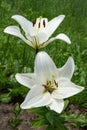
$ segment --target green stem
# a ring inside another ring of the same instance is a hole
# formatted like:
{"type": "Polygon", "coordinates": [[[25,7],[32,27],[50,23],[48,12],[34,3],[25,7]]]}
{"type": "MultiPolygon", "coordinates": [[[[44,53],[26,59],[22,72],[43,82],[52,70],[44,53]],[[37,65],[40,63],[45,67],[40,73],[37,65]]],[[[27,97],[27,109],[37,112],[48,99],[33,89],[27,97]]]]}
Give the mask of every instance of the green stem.
{"type": "Polygon", "coordinates": [[[37,47],[36,49],[36,54],[37,54],[39,50],[38,49],[37,47]]]}

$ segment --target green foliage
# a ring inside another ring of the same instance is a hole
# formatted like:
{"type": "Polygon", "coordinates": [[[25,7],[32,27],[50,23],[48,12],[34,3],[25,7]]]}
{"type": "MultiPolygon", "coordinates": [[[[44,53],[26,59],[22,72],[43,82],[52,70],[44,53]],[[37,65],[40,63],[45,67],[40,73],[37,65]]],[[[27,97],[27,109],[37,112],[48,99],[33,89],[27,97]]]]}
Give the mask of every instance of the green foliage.
{"type": "Polygon", "coordinates": [[[8,125],[14,130],[18,130],[18,126],[22,123],[22,119],[19,118],[19,115],[24,111],[22,110],[21,110],[19,105],[20,104],[16,103],[13,108],[13,110],[14,118],[13,118],[8,121],[8,125]]]}
{"type": "Polygon", "coordinates": [[[13,112],[16,118],[17,117],[24,111],[19,107],[21,106],[17,103],[16,103],[13,108],[13,112]]]}
{"type": "Polygon", "coordinates": [[[82,127],[87,126],[87,114],[77,114],[67,113],[69,114],[64,114],[61,116],[65,118],[65,122],[66,121],[70,123],[74,126],[79,128],[82,127]]]}
{"type": "Polygon", "coordinates": [[[61,116],[57,113],[48,109],[49,108],[43,107],[39,107],[41,108],[35,108],[27,111],[32,112],[33,112],[37,115],[37,119],[34,119],[30,122],[32,122],[32,126],[35,128],[40,128],[44,126],[45,124],[46,126],[46,130],[55,130],[53,129],[58,130],[62,130],[60,129],[64,130],[68,130],[64,125],[64,118],[63,117],[59,117],[61,116]]]}
{"type": "Polygon", "coordinates": [[[11,101],[11,97],[10,97],[9,93],[4,93],[0,95],[0,101],[3,103],[9,103],[11,101]]]}
{"type": "Polygon", "coordinates": [[[8,121],[8,125],[14,130],[18,130],[18,128],[17,127],[21,124],[22,120],[23,119],[12,119],[8,121]]]}
{"type": "Polygon", "coordinates": [[[73,103],[85,108],[87,108],[87,87],[86,89],[77,95],[74,96],[69,98],[71,104],[72,103],[73,103]]]}
{"type": "Polygon", "coordinates": [[[62,130],[60,129],[64,130],[68,130],[67,129],[64,125],[65,122],[68,122],[75,127],[76,127],[78,128],[87,126],[87,114],[85,113],[81,114],[83,113],[78,114],[74,114],[73,112],[73,114],[70,112],[64,113],[64,111],[61,115],[53,111],[52,111],[45,107],[41,107],[39,108],[35,108],[27,111],[35,113],[37,115],[37,119],[33,119],[31,122],[33,127],[36,128],[40,128],[44,126],[45,123],[46,127],[46,130],[53,130],[51,129],[62,130]]]}

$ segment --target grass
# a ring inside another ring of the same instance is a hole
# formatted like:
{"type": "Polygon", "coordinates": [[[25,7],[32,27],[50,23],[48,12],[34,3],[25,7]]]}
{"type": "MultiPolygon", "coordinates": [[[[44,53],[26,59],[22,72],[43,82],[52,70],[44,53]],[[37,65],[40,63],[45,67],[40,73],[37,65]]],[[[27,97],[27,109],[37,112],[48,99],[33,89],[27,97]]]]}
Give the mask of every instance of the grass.
{"type": "Polygon", "coordinates": [[[7,103],[20,94],[23,96],[26,94],[27,90],[17,83],[15,79],[15,74],[19,72],[19,73],[26,72],[33,72],[34,68],[34,63],[35,51],[32,49],[26,44],[21,40],[13,36],[6,34],[3,33],[4,28],[10,25],[18,25],[15,21],[11,19],[11,16],[17,14],[23,15],[23,16],[32,21],[36,18],[40,16],[47,17],[49,20],[61,14],[65,14],[67,16],[66,17],[60,26],[53,35],[54,36],[59,33],[62,32],[67,34],[70,38],[73,44],[69,45],[68,45],[62,41],[56,41],[52,43],[45,48],[42,50],[44,50],[51,56],[55,63],[57,67],[60,67],[65,63],[69,56],[73,56],[76,66],[75,72],[72,80],[77,84],[80,85],[84,86],[86,88],[82,93],[70,98],[70,103],[75,103],[83,107],[87,108],[87,78],[87,1],[85,0],[83,3],[83,0],[53,0],[25,0],[1,0],[0,3],[0,88],[1,94],[0,101],[3,102],[7,103]]]}

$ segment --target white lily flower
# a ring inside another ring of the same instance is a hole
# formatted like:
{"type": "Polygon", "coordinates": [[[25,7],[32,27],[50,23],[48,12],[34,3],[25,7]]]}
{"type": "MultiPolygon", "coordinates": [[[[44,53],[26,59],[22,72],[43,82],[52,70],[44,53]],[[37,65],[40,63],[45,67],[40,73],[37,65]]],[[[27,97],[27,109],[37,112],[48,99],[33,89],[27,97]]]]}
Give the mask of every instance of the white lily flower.
{"type": "Polygon", "coordinates": [[[63,40],[64,41],[69,44],[71,43],[71,42],[68,36],[62,33],[57,35],[57,36],[50,39],[49,38],[54,32],[63,20],[65,16],[63,15],[59,15],[61,16],[56,17],[50,21],[49,20],[49,23],[47,18],[43,18],[41,17],[36,19],[33,23],[27,20],[27,19],[20,15],[16,15],[12,16],[13,19],[17,21],[25,33],[25,36],[23,36],[21,32],[19,27],[17,26],[9,26],[4,29],[4,32],[18,37],[24,41],[26,43],[35,49],[37,49],[37,50],[44,47],[50,43],[51,42],[57,39],[63,40]]]}
{"type": "Polygon", "coordinates": [[[69,57],[65,65],[61,68],[57,69],[57,68],[52,60],[47,53],[43,52],[39,52],[36,56],[35,63],[34,73],[22,74],[16,74],[16,78],[18,82],[27,87],[31,89],[30,90],[27,95],[24,101],[21,105],[21,108],[24,109],[29,109],[31,108],[45,106],[50,107],[50,109],[56,111],[57,113],[61,113],[63,109],[64,105],[64,101],[63,99],[67,98],[76,94],[80,92],[85,88],[80,86],[79,86],[71,82],[71,80],[74,70],[75,64],[74,66],[74,61],[72,57],[69,57]]]}

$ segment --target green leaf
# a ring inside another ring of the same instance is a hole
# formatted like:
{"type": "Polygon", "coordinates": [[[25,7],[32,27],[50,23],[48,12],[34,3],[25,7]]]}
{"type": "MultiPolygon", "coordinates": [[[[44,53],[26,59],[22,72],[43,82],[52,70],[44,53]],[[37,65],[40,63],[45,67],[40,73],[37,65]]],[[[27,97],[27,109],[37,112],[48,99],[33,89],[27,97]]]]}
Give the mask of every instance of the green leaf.
{"type": "Polygon", "coordinates": [[[46,130],[59,130],[57,129],[50,125],[50,126],[47,127],[46,130]]]}
{"type": "Polygon", "coordinates": [[[1,94],[0,97],[0,102],[5,103],[9,103],[11,100],[11,95],[10,97],[9,93],[3,93],[5,94],[1,94]]]}
{"type": "Polygon", "coordinates": [[[65,118],[65,122],[66,121],[72,124],[73,126],[78,127],[82,127],[87,126],[87,114],[77,114],[67,113],[69,114],[64,114],[61,116],[65,118]]]}
{"type": "Polygon", "coordinates": [[[63,123],[59,122],[57,122],[57,126],[53,125],[49,125],[46,130],[68,130],[64,125],[63,123]]]}
{"type": "Polygon", "coordinates": [[[64,106],[63,111],[66,109],[69,103],[69,100],[65,100],[64,102],[64,106]]]}
{"type": "Polygon", "coordinates": [[[34,128],[40,128],[44,126],[45,124],[46,126],[46,122],[47,123],[45,119],[41,118],[37,119],[31,121],[33,129],[34,128]]]}
{"type": "Polygon", "coordinates": [[[46,117],[50,124],[53,125],[54,121],[54,120],[53,116],[51,112],[48,112],[46,115],[46,117]]]}
{"type": "Polygon", "coordinates": [[[59,121],[55,124],[57,124],[56,128],[57,126],[57,130],[69,130],[63,125],[65,124],[60,121],[59,121]]]}
{"type": "Polygon", "coordinates": [[[21,119],[14,118],[16,119],[12,119],[8,121],[8,125],[15,130],[16,130],[19,125],[20,125],[23,120],[21,119]]]}
{"type": "Polygon", "coordinates": [[[39,107],[37,108],[33,108],[28,110],[28,112],[35,113],[40,116],[41,114],[41,116],[45,116],[45,115],[48,111],[49,110],[45,107],[39,107]]]}
{"type": "Polygon", "coordinates": [[[15,117],[19,117],[17,116],[20,115],[23,111],[20,107],[20,106],[17,102],[13,107],[13,112],[15,115],[15,117]]]}
{"type": "Polygon", "coordinates": [[[60,115],[59,114],[55,112],[50,110],[46,115],[46,117],[49,123],[48,124],[48,129],[46,130],[50,130],[50,128],[54,128],[52,129],[55,130],[53,129],[57,130],[67,130],[67,129],[64,125],[64,118],[60,117],[60,115]],[[50,126],[51,126],[52,127],[50,127],[50,126]]]}

